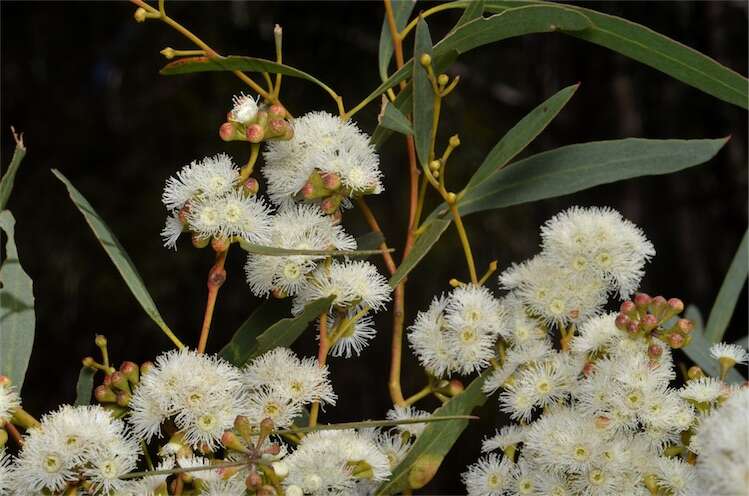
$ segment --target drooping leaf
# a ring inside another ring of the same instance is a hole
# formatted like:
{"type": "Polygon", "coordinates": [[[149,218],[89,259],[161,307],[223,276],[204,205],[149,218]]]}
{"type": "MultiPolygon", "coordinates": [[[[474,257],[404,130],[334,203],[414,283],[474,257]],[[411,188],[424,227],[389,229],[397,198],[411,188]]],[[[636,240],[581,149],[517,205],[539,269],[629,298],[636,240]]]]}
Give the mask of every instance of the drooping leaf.
{"type": "Polygon", "coordinates": [[[386,104],[380,125],[384,128],[407,135],[413,134],[413,130],[410,122],[406,116],[391,103],[386,104]]]}
{"type": "MultiPolygon", "coordinates": [[[[287,347],[294,343],[312,321],[328,310],[334,298],[330,297],[316,300],[307,304],[302,313],[295,317],[285,318],[278,321],[259,334],[249,348],[244,348],[249,339],[242,339],[243,347],[239,354],[241,358],[247,357],[243,362],[234,364],[239,366],[256,357],[277,347],[287,347]]],[[[250,331],[254,334],[258,331],[250,331]]]]}
{"type": "Polygon", "coordinates": [[[78,406],[91,404],[92,393],[93,389],[94,378],[96,370],[89,367],[83,366],[80,370],[76,387],[76,399],[74,404],[78,406]]]}
{"type": "Polygon", "coordinates": [[[85,198],[62,173],[55,169],[52,169],[53,174],[65,185],[74,204],[83,215],[90,228],[112,261],[132,293],[148,315],[176,346],[183,347],[183,345],[165,323],[143,281],[129,256],[116,237],[111,231],[104,221],[85,198]]]}
{"type": "MultiPolygon", "coordinates": [[[[392,36],[386,15],[383,20],[379,43],[378,64],[380,76],[382,80],[386,80],[388,76],[388,68],[393,55],[393,47],[392,36]]],[[[404,29],[416,3],[415,0],[394,0],[391,2],[393,10],[393,15],[396,27],[400,31],[404,29]]]]}
{"type": "Polygon", "coordinates": [[[708,342],[715,343],[720,342],[729,324],[739,297],[749,275],[749,255],[747,241],[749,230],[744,235],[737,251],[727,272],[714,304],[709,315],[705,331],[705,338],[708,342]]]}
{"type": "MultiPolygon", "coordinates": [[[[683,349],[687,356],[692,360],[707,374],[713,377],[719,377],[720,373],[720,369],[718,361],[711,356],[709,351],[712,343],[705,339],[701,313],[695,306],[689,305],[686,310],[685,317],[694,323],[694,328],[691,334],[691,341],[689,345],[683,349]]],[[[725,380],[730,384],[739,384],[746,381],[734,367],[728,374],[725,380]]]]}
{"type": "MultiPolygon", "coordinates": [[[[451,448],[468,424],[468,420],[453,420],[449,421],[432,423],[426,426],[402,462],[394,469],[390,478],[381,485],[376,491],[376,495],[390,495],[400,493],[409,487],[413,489],[420,489],[428,483],[437,471],[442,461],[451,448]]],[[[462,393],[454,397],[434,412],[431,417],[461,415],[468,415],[475,408],[484,404],[488,398],[482,392],[483,383],[491,372],[487,370],[471,382],[462,393]]]]}
{"type": "Polygon", "coordinates": [[[384,235],[379,232],[370,232],[356,238],[357,248],[361,250],[370,250],[377,249],[385,240],[384,235]]]}
{"type": "Polygon", "coordinates": [[[465,190],[469,190],[482,182],[487,178],[501,169],[539,135],[556,116],[574,94],[579,87],[579,83],[564,88],[535,108],[508,131],[489,153],[466,185],[465,190]]]}
{"type": "Polygon", "coordinates": [[[4,210],[10,197],[14,183],[16,174],[26,153],[26,149],[24,144],[22,134],[19,138],[16,134],[14,129],[13,134],[16,141],[16,145],[14,151],[11,161],[7,169],[0,179],[0,211],[4,210]]]}
{"type": "Polygon", "coordinates": [[[453,29],[454,30],[459,28],[465,24],[478,18],[482,16],[484,9],[484,0],[474,0],[469,2],[460,18],[453,29]]]}
{"type": "Polygon", "coordinates": [[[252,351],[257,345],[257,339],[260,334],[268,329],[274,324],[290,314],[291,306],[289,299],[279,299],[271,298],[256,308],[234,334],[230,340],[219,353],[221,357],[236,366],[240,366],[246,363],[252,355],[252,351]]]}
{"type": "MultiPolygon", "coordinates": [[[[429,158],[434,115],[434,91],[426,70],[420,63],[415,63],[412,68],[413,106],[412,112],[415,147],[419,161],[425,173],[429,173],[429,158]]],[[[419,18],[416,28],[414,46],[414,59],[419,62],[424,55],[432,56],[432,42],[427,25],[423,18],[419,18]]]]}
{"type": "Polygon", "coordinates": [[[34,341],[35,325],[34,297],[32,280],[22,268],[14,238],[15,220],[10,211],[5,210],[0,213],[0,229],[6,234],[5,257],[0,268],[0,375],[8,376],[19,392],[22,387],[34,341]]]}
{"type": "MultiPolygon", "coordinates": [[[[487,18],[478,18],[465,24],[448,35],[433,47],[433,63],[438,73],[445,69],[444,59],[452,59],[461,54],[483,45],[526,34],[546,32],[561,32],[583,30],[590,26],[590,21],[583,15],[564,6],[548,4],[511,8],[487,18]]],[[[413,71],[413,59],[411,59],[367,96],[362,103],[367,104],[380,96],[384,92],[410,77],[413,71]]],[[[397,106],[402,111],[403,107],[397,106]]]]}
{"type": "Polygon", "coordinates": [[[280,74],[310,81],[330,93],[335,93],[330,87],[318,79],[307,73],[293,67],[268,60],[259,58],[241,56],[211,57],[199,56],[201,57],[187,57],[176,60],[163,67],[160,71],[160,75],[177,75],[202,72],[233,71],[237,70],[245,72],[262,72],[280,74]]]}
{"type": "Polygon", "coordinates": [[[396,271],[389,280],[389,285],[395,289],[407,275],[429,251],[436,242],[451,223],[451,218],[441,219],[438,218],[433,220],[423,233],[418,236],[411,250],[398,267],[396,271]]]}
{"type": "MultiPolygon", "coordinates": [[[[593,23],[589,29],[578,31],[567,31],[566,34],[606,47],[647,65],[719,99],[747,109],[749,105],[749,82],[747,78],[724,66],[713,59],[697,51],[641,25],[619,17],[605,14],[566,3],[565,8],[584,15],[593,23]]],[[[501,0],[486,0],[485,7],[487,11],[502,11],[522,5],[546,5],[542,2],[520,2],[501,0]]]]}
{"type": "MultiPolygon", "coordinates": [[[[566,146],[532,156],[512,164],[496,173],[466,194],[459,204],[460,213],[464,215],[480,211],[499,208],[569,194],[599,185],[641,176],[667,174],[704,163],[712,159],[728,140],[727,138],[691,140],[653,140],[633,139],[593,142],[566,146]]],[[[444,204],[437,209],[438,215],[448,210],[444,204]]]]}

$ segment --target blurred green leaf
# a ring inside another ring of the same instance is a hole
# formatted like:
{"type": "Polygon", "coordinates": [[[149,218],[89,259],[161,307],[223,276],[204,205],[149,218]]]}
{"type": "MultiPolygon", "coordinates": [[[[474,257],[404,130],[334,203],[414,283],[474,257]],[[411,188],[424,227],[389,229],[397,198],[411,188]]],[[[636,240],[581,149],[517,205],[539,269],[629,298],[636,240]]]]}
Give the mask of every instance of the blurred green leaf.
{"type": "Polygon", "coordinates": [[[370,232],[356,238],[357,248],[361,250],[373,250],[378,248],[385,240],[384,235],[380,232],[370,232]]]}
{"type": "Polygon", "coordinates": [[[501,169],[541,133],[563,108],[579,87],[579,82],[561,90],[541,104],[535,108],[508,131],[489,153],[466,185],[465,190],[469,190],[479,184],[487,178],[501,169]]]}
{"type": "Polygon", "coordinates": [[[749,230],[744,235],[737,251],[727,272],[714,304],[709,315],[705,331],[705,338],[708,342],[716,343],[721,341],[733,315],[736,304],[749,275],[749,263],[748,240],[749,230]]]}
{"type": "MultiPolygon", "coordinates": [[[[393,46],[391,33],[386,14],[383,19],[379,43],[378,63],[379,71],[382,80],[388,79],[388,68],[393,55],[393,46]]],[[[400,31],[404,29],[409,18],[416,4],[416,0],[394,0],[391,2],[393,10],[393,15],[396,27],[400,31]]]]}
{"type": "Polygon", "coordinates": [[[284,75],[303,79],[312,82],[330,93],[335,93],[332,89],[320,80],[305,72],[290,66],[259,58],[239,56],[211,57],[199,56],[201,57],[187,57],[178,59],[164,66],[160,71],[160,75],[179,75],[200,72],[233,71],[237,70],[245,72],[264,72],[284,75]]]}
{"type": "Polygon", "coordinates": [[[290,314],[291,308],[290,299],[282,299],[270,298],[257,307],[234,334],[230,341],[223,348],[219,353],[221,357],[236,366],[241,366],[249,360],[253,351],[257,346],[257,339],[260,334],[282,319],[290,314]]]}
{"type": "Polygon", "coordinates": [[[21,391],[33,346],[35,330],[35,317],[33,287],[32,281],[21,266],[14,237],[15,220],[10,211],[6,210],[0,212],[0,229],[6,234],[5,257],[0,268],[0,375],[8,376],[19,392],[21,391]]]}
{"type": "MultiPolygon", "coordinates": [[[[568,194],[600,185],[640,176],[667,174],[704,163],[712,159],[728,140],[728,138],[692,140],[653,140],[632,138],[622,140],[604,141],[570,145],[532,156],[514,163],[491,176],[466,194],[459,204],[459,211],[464,215],[568,194]]],[[[440,215],[448,210],[444,204],[435,211],[440,215]]]]}
{"type": "MultiPolygon", "coordinates": [[[[588,9],[565,3],[565,8],[584,15],[592,22],[590,29],[578,31],[567,31],[566,34],[606,47],[647,65],[719,99],[746,109],[749,108],[749,82],[747,78],[720,64],[712,58],[641,25],[619,17],[604,14],[588,9]]],[[[501,0],[486,0],[486,11],[504,11],[509,8],[516,8],[519,4],[531,6],[549,5],[543,2],[520,2],[501,0]]]]}
{"type": "MultiPolygon", "coordinates": [[[[468,420],[453,420],[441,422],[429,423],[420,435],[404,459],[394,470],[390,478],[381,485],[376,491],[376,495],[390,495],[399,493],[410,487],[414,489],[419,489],[428,483],[437,471],[442,461],[451,448],[468,424],[468,420]]],[[[475,408],[484,404],[488,398],[482,393],[482,385],[492,370],[487,370],[471,382],[466,389],[433,412],[432,417],[438,417],[470,414],[475,408]]]]}
{"type": "Polygon", "coordinates": [[[176,346],[183,347],[183,345],[165,323],[143,281],[129,256],[116,237],[111,231],[104,221],[85,198],[62,173],[55,169],[52,169],[53,174],[65,185],[72,200],[83,216],[99,242],[107,253],[132,293],[145,311],[150,317],[176,346]]]}
{"type": "Polygon", "coordinates": [[[407,135],[413,134],[413,130],[410,122],[406,116],[396,107],[392,103],[388,102],[385,107],[380,125],[384,128],[407,135]]]}
{"type": "Polygon", "coordinates": [[[0,178],[0,211],[4,210],[10,197],[13,187],[16,174],[26,153],[26,149],[23,142],[23,136],[18,137],[13,129],[14,140],[16,140],[16,144],[12,158],[7,170],[0,178]]]}
{"type": "Polygon", "coordinates": [[[450,224],[451,218],[442,219],[438,218],[432,221],[423,233],[418,236],[411,250],[398,267],[396,271],[389,280],[389,285],[395,289],[407,275],[430,250],[450,224]]]}
{"type": "Polygon", "coordinates": [[[302,313],[295,317],[281,319],[260,332],[269,320],[276,320],[275,305],[273,311],[269,311],[272,317],[264,315],[265,310],[254,312],[235,334],[230,344],[221,351],[221,355],[236,366],[242,366],[250,360],[277,347],[287,347],[293,344],[311,322],[329,309],[334,297],[330,297],[313,301],[306,305],[302,313]]]}
{"type": "MultiPolygon", "coordinates": [[[[706,340],[704,334],[703,321],[700,311],[693,305],[689,305],[686,310],[685,317],[694,322],[694,328],[691,334],[691,341],[689,345],[683,349],[687,356],[707,374],[716,378],[720,376],[720,370],[718,361],[711,356],[709,350],[713,343],[706,340]]],[[[735,368],[728,373],[725,381],[730,384],[742,384],[745,380],[735,368]]]]}
{"type": "Polygon", "coordinates": [[[89,367],[83,366],[80,370],[76,387],[76,399],[74,404],[78,406],[91,404],[92,393],[93,389],[94,378],[96,370],[89,367]]]}
{"type": "MultiPolygon", "coordinates": [[[[412,66],[413,106],[412,110],[415,147],[419,161],[425,173],[429,173],[429,158],[434,115],[434,91],[426,70],[420,62],[412,66]]],[[[418,61],[424,55],[432,56],[432,42],[427,25],[423,18],[419,18],[416,29],[414,44],[414,59],[418,61]]]]}

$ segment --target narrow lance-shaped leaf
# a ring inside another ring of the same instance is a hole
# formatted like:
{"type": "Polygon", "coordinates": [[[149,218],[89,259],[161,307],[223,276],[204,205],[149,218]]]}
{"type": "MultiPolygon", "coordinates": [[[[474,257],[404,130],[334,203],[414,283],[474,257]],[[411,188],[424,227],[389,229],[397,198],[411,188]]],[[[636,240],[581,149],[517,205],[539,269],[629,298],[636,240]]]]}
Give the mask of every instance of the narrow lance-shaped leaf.
{"type": "Polygon", "coordinates": [[[721,341],[733,315],[736,304],[749,274],[749,255],[747,241],[749,230],[744,235],[723,282],[717,297],[709,315],[705,331],[705,340],[714,343],[721,341]]]}
{"type": "MultiPolygon", "coordinates": [[[[466,194],[459,204],[460,212],[465,215],[480,211],[504,207],[569,194],[599,185],[641,176],[667,174],[704,163],[712,159],[729,139],[716,139],[686,140],[664,140],[630,139],[595,142],[565,146],[518,161],[496,173],[466,194]]],[[[438,208],[438,214],[447,210],[445,206],[438,208]]]]}
{"type": "MultiPolygon", "coordinates": [[[[390,495],[399,493],[408,488],[419,489],[426,485],[432,478],[439,468],[442,461],[451,448],[468,424],[468,420],[453,420],[444,422],[432,423],[426,426],[404,459],[393,471],[391,477],[377,489],[376,495],[390,495]]],[[[483,383],[492,371],[488,370],[472,381],[464,391],[451,399],[433,413],[432,417],[460,415],[468,415],[475,408],[484,404],[488,398],[482,392],[483,383]]]]}
{"type": "Polygon", "coordinates": [[[12,127],[13,135],[16,144],[11,161],[7,169],[0,179],[0,211],[4,210],[10,197],[13,187],[16,174],[26,153],[26,149],[23,140],[22,133],[19,137],[12,127]]]}
{"type": "Polygon", "coordinates": [[[32,280],[22,268],[14,238],[15,220],[10,211],[6,210],[0,212],[0,229],[6,234],[5,257],[0,268],[0,375],[8,376],[16,388],[21,391],[34,341],[35,325],[34,297],[32,280]]]}
{"type": "Polygon", "coordinates": [[[256,308],[234,334],[230,340],[218,354],[233,365],[240,366],[247,362],[251,356],[253,350],[257,345],[257,339],[260,334],[282,319],[290,313],[291,305],[289,299],[281,299],[271,298],[256,308]]]}
{"type": "Polygon", "coordinates": [[[411,123],[405,115],[396,107],[392,103],[388,102],[385,107],[380,124],[384,128],[407,135],[413,134],[413,130],[411,126],[411,123]]]}
{"type": "Polygon", "coordinates": [[[165,323],[144,283],[129,256],[116,237],[87,200],[59,170],[53,169],[53,173],[66,187],[73,202],[82,214],[98,240],[112,261],[134,296],[148,315],[177,347],[183,347],[183,345],[165,323]]]}
{"type": "MultiPolygon", "coordinates": [[[[749,82],[747,78],[724,66],[713,59],[697,51],[641,25],[616,16],[609,15],[566,3],[565,8],[584,15],[592,22],[591,28],[583,31],[570,31],[566,34],[606,47],[649,66],[717,98],[746,109],[749,108],[749,82]]],[[[521,2],[501,0],[486,0],[485,7],[487,11],[502,11],[522,5],[547,5],[542,2],[521,2]]]]}
{"type": "Polygon", "coordinates": [[[378,248],[385,240],[384,235],[380,232],[369,232],[356,238],[357,248],[363,250],[370,250],[378,248]]]}
{"type": "MultiPolygon", "coordinates": [[[[241,358],[244,358],[244,362],[234,364],[240,366],[249,360],[258,356],[277,347],[287,347],[294,343],[299,336],[303,333],[310,323],[322,314],[328,311],[333,300],[333,296],[328,298],[319,299],[309,303],[305,306],[303,312],[295,317],[282,319],[269,327],[263,332],[259,334],[250,348],[243,348],[240,352],[241,358]]],[[[243,340],[243,346],[245,346],[249,340],[243,340]]]]}
{"type": "MultiPolygon", "coordinates": [[[[394,52],[391,32],[386,14],[383,19],[379,43],[378,62],[379,73],[382,80],[388,79],[388,68],[394,52]]],[[[393,0],[391,3],[393,11],[393,15],[396,27],[399,31],[404,29],[409,18],[416,4],[416,0],[393,0]]]]}
{"type": "MultiPolygon", "coordinates": [[[[429,158],[434,115],[434,101],[435,97],[432,85],[425,68],[420,62],[413,65],[412,69],[413,103],[412,114],[415,146],[418,158],[425,172],[429,174],[429,158]]],[[[414,59],[419,62],[423,56],[432,56],[432,43],[428,27],[423,18],[419,18],[416,29],[414,45],[414,59]]]]}
{"type": "Polygon", "coordinates": [[[574,94],[579,87],[579,83],[564,88],[535,108],[506,133],[490,152],[466,185],[465,190],[469,190],[482,182],[490,176],[501,169],[541,133],[556,116],[574,94]]]}
{"type": "Polygon", "coordinates": [[[76,387],[76,399],[74,404],[77,406],[91,404],[92,393],[93,389],[94,378],[96,370],[89,367],[83,366],[80,370],[76,387]]]}
{"type": "Polygon", "coordinates": [[[482,16],[484,9],[484,0],[473,0],[468,3],[456,25],[453,29],[454,30],[459,28],[465,24],[473,20],[482,16]]]}
{"type": "Polygon", "coordinates": [[[262,72],[278,74],[304,79],[317,85],[329,93],[335,93],[330,87],[310,74],[290,66],[264,59],[240,56],[214,57],[206,57],[202,56],[181,58],[166,65],[160,71],[160,75],[179,75],[200,72],[233,71],[237,70],[245,72],[262,72]]]}
{"type": "MultiPolygon", "coordinates": [[[[703,370],[707,375],[718,378],[720,374],[720,369],[718,361],[711,356],[709,351],[712,343],[705,339],[702,317],[698,309],[694,305],[689,305],[685,313],[685,317],[694,323],[694,328],[691,334],[691,341],[689,345],[683,349],[687,356],[703,370]]],[[[725,380],[730,384],[740,384],[746,381],[735,368],[730,370],[725,380]]]]}
{"type": "Polygon", "coordinates": [[[389,281],[389,285],[395,289],[407,275],[429,251],[436,242],[451,223],[451,218],[439,219],[432,221],[423,233],[420,234],[416,240],[412,249],[399,266],[389,281]]]}

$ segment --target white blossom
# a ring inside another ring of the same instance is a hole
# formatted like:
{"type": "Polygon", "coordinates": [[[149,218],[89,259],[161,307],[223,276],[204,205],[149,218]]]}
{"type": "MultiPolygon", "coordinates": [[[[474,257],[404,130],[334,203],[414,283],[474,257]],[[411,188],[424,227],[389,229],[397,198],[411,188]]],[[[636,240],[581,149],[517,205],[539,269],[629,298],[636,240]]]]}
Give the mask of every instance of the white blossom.
{"type": "Polygon", "coordinates": [[[230,115],[232,119],[240,123],[245,124],[252,120],[256,117],[258,110],[257,100],[251,96],[245,95],[243,92],[238,95],[233,96],[232,100],[233,102],[233,106],[230,115]]]}

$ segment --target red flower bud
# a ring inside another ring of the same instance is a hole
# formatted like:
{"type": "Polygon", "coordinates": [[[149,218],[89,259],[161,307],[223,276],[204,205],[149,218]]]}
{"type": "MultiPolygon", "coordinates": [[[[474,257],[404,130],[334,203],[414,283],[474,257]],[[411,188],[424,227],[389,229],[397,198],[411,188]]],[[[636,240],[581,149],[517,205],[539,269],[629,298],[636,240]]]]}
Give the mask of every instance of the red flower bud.
{"type": "Polygon", "coordinates": [[[615,323],[616,327],[621,330],[627,330],[627,327],[631,321],[631,319],[625,315],[623,314],[619,314],[616,318],[615,323]]]}
{"type": "Polygon", "coordinates": [[[627,300],[622,303],[620,307],[620,312],[624,314],[629,314],[635,310],[636,308],[635,303],[629,300],[627,300]]]}
{"type": "Polygon", "coordinates": [[[677,298],[672,298],[668,300],[668,304],[671,309],[677,314],[681,313],[684,310],[684,306],[683,301],[677,298]]]}
{"type": "Polygon", "coordinates": [[[684,344],[685,340],[683,336],[677,333],[673,333],[675,334],[670,334],[667,338],[667,342],[672,348],[677,349],[681,348],[684,344]]]}
{"type": "Polygon", "coordinates": [[[221,139],[227,142],[232,140],[235,136],[235,129],[233,124],[229,122],[225,122],[220,126],[219,133],[221,139]]]}
{"type": "Polygon", "coordinates": [[[661,346],[655,344],[651,344],[648,349],[648,353],[651,358],[657,358],[661,356],[663,352],[663,350],[661,346]]]}
{"type": "Polygon", "coordinates": [[[640,320],[640,325],[644,331],[649,332],[653,330],[657,326],[658,322],[655,316],[651,314],[647,314],[640,320]]]}
{"type": "Polygon", "coordinates": [[[652,298],[648,294],[644,293],[637,293],[634,297],[634,302],[636,306],[640,311],[644,311],[651,302],[652,298]]]}
{"type": "Polygon", "coordinates": [[[246,132],[247,140],[253,143],[258,143],[262,141],[265,134],[263,129],[260,125],[256,124],[252,124],[247,128],[246,132]]]}

